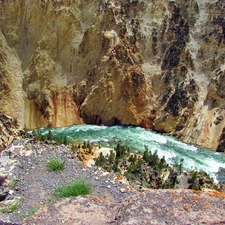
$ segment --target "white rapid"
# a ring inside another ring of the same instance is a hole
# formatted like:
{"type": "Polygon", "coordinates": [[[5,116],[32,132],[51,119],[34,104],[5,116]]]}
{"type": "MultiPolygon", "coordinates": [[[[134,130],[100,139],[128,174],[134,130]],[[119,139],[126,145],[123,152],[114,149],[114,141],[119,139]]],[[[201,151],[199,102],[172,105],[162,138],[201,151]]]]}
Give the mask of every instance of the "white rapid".
{"type": "Polygon", "coordinates": [[[118,142],[132,149],[130,150],[144,152],[146,145],[149,150],[153,152],[157,150],[159,156],[161,157],[165,156],[165,158],[169,164],[173,164],[175,159],[184,159],[184,170],[202,170],[206,172],[217,181],[224,182],[225,184],[225,154],[220,153],[200,148],[199,147],[180,142],[172,137],[159,134],[155,132],[143,129],[139,127],[111,126],[80,125],[70,127],[54,129],[47,128],[39,130],[41,134],[46,135],[48,134],[49,130],[51,130],[53,137],[66,136],[68,140],[75,142],[81,142],[89,140],[91,142],[96,144],[101,143],[102,146],[115,147],[118,142]]]}

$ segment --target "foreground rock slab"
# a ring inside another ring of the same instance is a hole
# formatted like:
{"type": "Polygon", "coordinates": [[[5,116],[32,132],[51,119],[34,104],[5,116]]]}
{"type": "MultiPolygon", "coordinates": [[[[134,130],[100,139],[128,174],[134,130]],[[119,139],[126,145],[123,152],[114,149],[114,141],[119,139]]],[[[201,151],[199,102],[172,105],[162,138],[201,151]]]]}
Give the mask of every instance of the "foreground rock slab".
{"type": "Polygon", "coordinates": [[[225,194],[214,191],[206,191],[204,192],[188,190],[152,190],[141,193],[138,193],[131,196],[124,200],[113,202],[90,196],[66,199],[56,203],[48,208],[44,207],[39,210],[33,217],[25,220],[23,224],[27,225],[32,224],[83,224],[87,225],[112,224],[128,225],[149,224],[217,224],[225,224],[224,214],[225,212],[225,194]]]}

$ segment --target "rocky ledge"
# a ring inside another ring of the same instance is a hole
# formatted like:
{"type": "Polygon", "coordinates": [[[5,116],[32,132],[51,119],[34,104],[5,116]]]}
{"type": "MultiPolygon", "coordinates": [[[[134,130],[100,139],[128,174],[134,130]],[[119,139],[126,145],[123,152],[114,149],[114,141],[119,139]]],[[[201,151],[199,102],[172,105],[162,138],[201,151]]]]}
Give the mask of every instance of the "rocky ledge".
{"type": "Polygon", "coordinates": [[[90,225],[107,224],[128,225],[149,224],[197,224],[225,224],[224,215],[224,195],[218,196],[218,192],[204,192],[196,193],[190,190],[152,190],[138,194],[134,194],[126,199],[118,202],[103,202],[91,196],[68,199],[56,203],[48,208],[44,207],[40,209],[36,215],[24,221],[26,225],[31,224],[83,224],[90,225]]]}
{"type": "Polygon", "coordinates": [[[0,224],[21,224],[25,225],[36,224],[110,224],[225,224],[224,216],[225,210],[225,194],[214,190],[202,191],[197,191],[182,189],[150,190],[138,192],[133,189],[115,173],[107,173],[94,166],[87,167],[75,157],[72,150],[69,146],[52,144],[40,142],[30,138],[16,140],[1,153],[0,162],[1,166],[0,170],[1,198],[0,204],[1,214],[1,220],[0,224]],[[81,177],[88,181],[92,187],[92,192],[89,196],[73,197],[59,200],[52,198],[55,189],[61,185],[69,182],[77,177],[81,177]],[[58,172],[50,171],[47,166],[48,161],[56,157],[65,162],[65,170],[58,172]]]}
{"type": "Polygon", "coordinates": [[[18,122],[16,118],[13,118],[5,114],[0,114],[0,151],[2,150],[11,143],[14,139],[18,139],[19,136],[24,136],[25,134],[25,132],[24,131],[19,129],[19,127],[18,122]]]}

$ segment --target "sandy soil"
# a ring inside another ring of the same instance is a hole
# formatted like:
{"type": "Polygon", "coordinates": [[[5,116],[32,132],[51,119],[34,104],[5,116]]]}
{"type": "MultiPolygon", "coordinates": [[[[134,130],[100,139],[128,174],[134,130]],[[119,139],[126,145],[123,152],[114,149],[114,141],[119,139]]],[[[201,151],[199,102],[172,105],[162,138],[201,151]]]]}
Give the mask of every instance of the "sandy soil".
{"type": "Polygon", "coordinates": [[[113,148],[106,147],[102,147],[100,148],[96,148],[94,151],[93,157],[91,158],[87,161],[85,163],[87,166],[91,166],[95,165],[94,158],[97,158],[101,152],[105,157],[108,153],[109,155],[111,150],[115,151],[114,150],[113,148]]]}

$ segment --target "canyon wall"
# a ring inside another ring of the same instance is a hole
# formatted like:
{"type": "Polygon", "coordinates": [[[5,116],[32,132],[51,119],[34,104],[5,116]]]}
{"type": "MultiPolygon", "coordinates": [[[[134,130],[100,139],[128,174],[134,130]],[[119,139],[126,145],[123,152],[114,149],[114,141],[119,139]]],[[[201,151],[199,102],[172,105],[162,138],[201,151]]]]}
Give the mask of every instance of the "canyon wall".
{"type": "Polygon", "coordinates": [[[223,0],[212,1],[208,0],[164,0],[160,1],[148,0],[42,0],[38,1],[26,0],[0,0],[0,112],[17,118],[21,127],[31,129],[44,126],[60,127],[74,124],[87,123],[111,125],[119,124],[130,125],[136,125],[171,134],[182,140],[219,151],[224,151],[225,145],[225,5],[223,0]]]}

